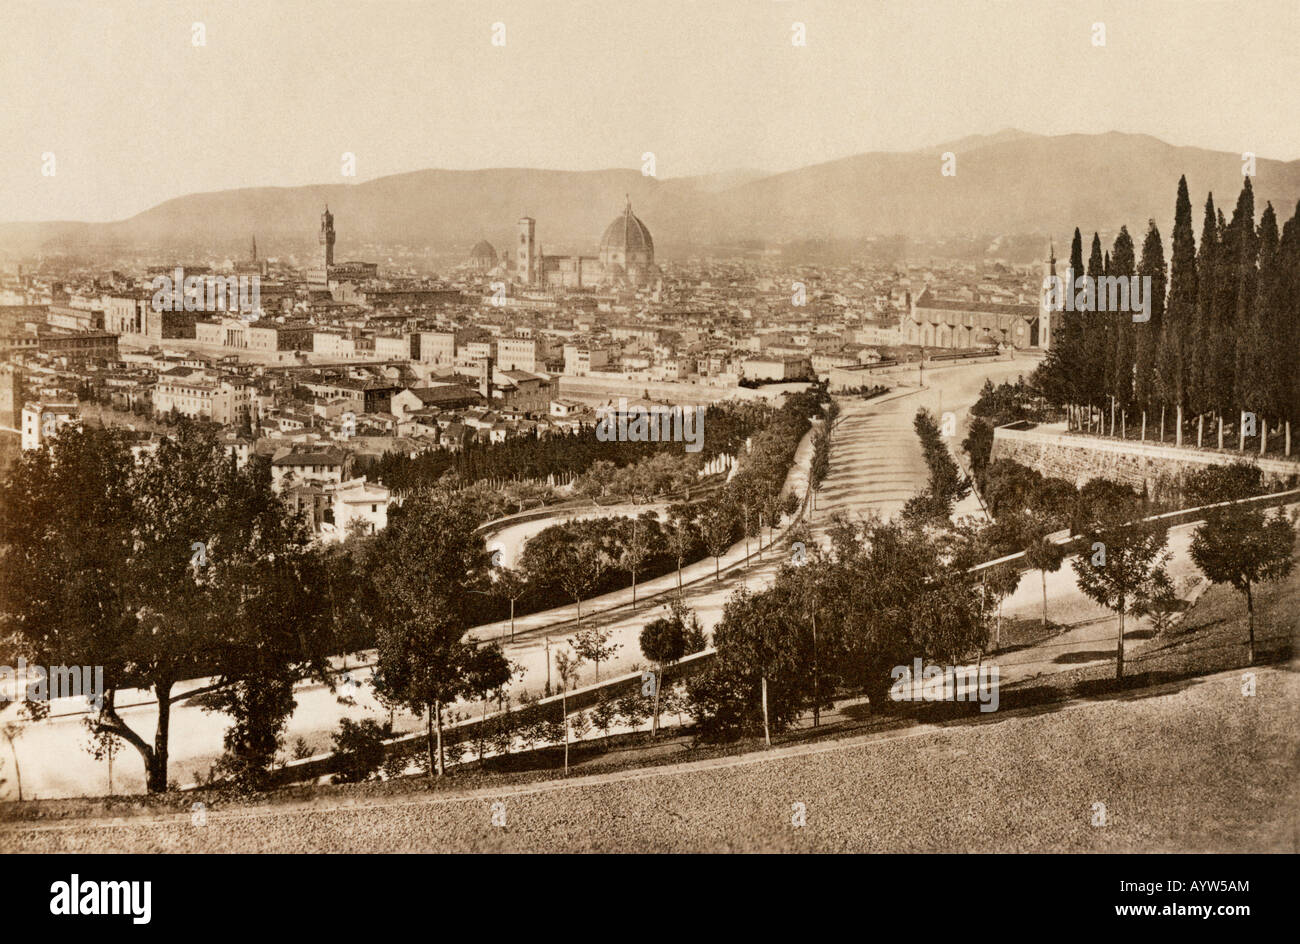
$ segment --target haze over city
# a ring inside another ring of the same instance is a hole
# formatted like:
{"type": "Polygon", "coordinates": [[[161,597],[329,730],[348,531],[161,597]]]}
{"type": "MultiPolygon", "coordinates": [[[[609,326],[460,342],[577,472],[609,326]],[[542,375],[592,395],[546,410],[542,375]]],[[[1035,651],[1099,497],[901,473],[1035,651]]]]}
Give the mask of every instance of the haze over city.
{"type": "MultiPolygon", "coordinates": [[[[1087,853],[1295,853],[1300,792],[1300,3],[1145,0],[209,0],[20,3],[0,16],[0,851],[110,856],[26,860],[6,879],[12,923],[28,913],[372,936],[393,901],[496,917],[425,869],[392,869],[335,901],[348,860],[318,853],[862,853],[1070,854],[1001,858],[967,902],[950,880],[877,859],[865,904],[888,926],[996,914],[997,931],[1177,916],[1242,922],[1264,908],[1244,856],[1181,876],[1178,866],[1087,853]]],[[[634,885],[574,869],[543,888],[575,905],[622,902],[634,885]]],[[[754,910],[751,895],[685,874],[672,886],[754,910]]],[[[862,894],[816,886],[815,920],[862,894]]]]}

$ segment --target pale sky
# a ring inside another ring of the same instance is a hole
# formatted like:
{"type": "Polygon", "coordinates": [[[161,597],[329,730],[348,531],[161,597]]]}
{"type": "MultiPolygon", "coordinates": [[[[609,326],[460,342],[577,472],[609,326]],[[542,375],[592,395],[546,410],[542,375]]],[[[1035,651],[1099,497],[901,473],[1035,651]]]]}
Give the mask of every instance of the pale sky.
{"type": "Polygon", "coordinates": [[[1062,2],[1051,0],[457,0],[167,0],[5,0],[0,33],[0,220],[121,219],[181,194],[239,187],[342,183],[341,154],[355,153],[358,181],[422,168],[532,167],[562,169],[640,168],[643,151],[654,151],[661,179],[744,167],[778,171],[872,150],[906,150],[1009,127],[1045,134],[1139,132],[1177,143],[1290,161],[1300,156],[1300,0],[1145,0],[1062,2]],[[794,22],[806,24],[807,46],[791,45],[794,22]],[[205,24],[206,47],[191,44],[194,22],[205,24]],[[1105,23],[1106,46],[1093,46],[1093,23],[1105,23]],[[42,155],[53,152],[57,174],[42,176],[42,155]],[[494,23],[505,24],[505,46],[491,45],[494,23]]]}

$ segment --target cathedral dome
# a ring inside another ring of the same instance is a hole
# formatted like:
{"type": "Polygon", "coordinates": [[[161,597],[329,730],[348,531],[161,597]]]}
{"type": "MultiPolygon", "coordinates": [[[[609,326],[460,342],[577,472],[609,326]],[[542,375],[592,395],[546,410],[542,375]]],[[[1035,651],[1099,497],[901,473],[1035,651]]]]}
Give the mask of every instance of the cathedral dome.
{"type": "Polygon", "coordinates": [[[478,262],[485,262],[491,265],[495,265],[498,257],[496,251],[492,245],[485,240],[480,240],[472,249],[470,255],[471,261],[478,262]]]}
{"type": "Polygon", "coordinates": [[[652,257],[654,249],[652,238],[647,227],[632,213],[630,201],[626,205],[624,212],[612,221],[605,230],[600,243],[600,252],[615,251],[630,253],[647,253],[652,257]]]}

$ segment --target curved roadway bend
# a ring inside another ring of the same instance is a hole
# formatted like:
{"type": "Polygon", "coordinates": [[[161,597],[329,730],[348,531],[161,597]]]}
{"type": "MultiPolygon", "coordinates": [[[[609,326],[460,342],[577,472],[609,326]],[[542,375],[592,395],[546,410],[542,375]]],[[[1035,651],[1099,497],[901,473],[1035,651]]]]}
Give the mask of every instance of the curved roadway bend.
{"type": "MultiPolygon", "coordinates": [[[[830,511],[895,513],[923,483],[927,472],[911,423],[919,406],[961,413],[974,402],[986,378],[1000,383],[1032,370],[1036,360],[1022,356],[1013,360],[960,365],[926,370],[926,389],[900,387],[883,401],[846,400],[836,434],[829,475],[821,492],[813,525],[818,536],[830,511]]],[[[27,798],[107,793],[107,764],[94,760],[84,748],[89,738],[75,705],[53,706],[64,714],[27,727],[15,743],[27,798]]],[[[302,737],[314,750],[325,750],[341,717],[387,719],[388,713],[369,694],[368,669],[352,670],[351,704],[342,704],[320,684],[305,684],[295,692],[299,705],[286,730],[287,745],[302,737]]],[[[227,718],[179,701],[173,705],[171,724],[171,778],[185,784],[206,771],[218,755],[227,718]]],[[[517,620],[517,639],[505,643],[507,656],[525,671],[517,690],[540,691],[546,680],[546,638],[556,643],[573,633],[572,606],[517,620]]],[[[763,559],[714,581],[711,557],[686,569],[686,599],[707,629],[714,627],[727,597],[741,584],[757,587],[769,583],[776,568],[772,551],[764,551],[763,559]]],[[[592,610],[602,610],[598,618],[612,628],[612,641],[621,646],[611,661],[601,666],[601,676],[628,671],[644,661],[637,641],[644,622],[659,614],[657,605],[626,606],[631,592],[624,590],[584,604],[584,622],[592,610]]],[[[126,746],[118,752],[113,771],[113,792],[129,793],[143,790],[143,768],[136,752],[126,746]]],[[[157,708],[145,698],[125,699],[139,703],[120,712],[133,729],[152,734],[157,708]]],[[[786,488],[803,491],[811,437],[806,437],[786,488]]],[[[420,719],[398,712],[395,719],[398,732],[420,729],[420,719]]],[[[647,584],[642,594],[674,588],[675,573],[647,584]]],[[[499,638],[505,626],[495,624],[476,628],[475,635],[499,638]]],[[[743,543],[722,559],[723,568],[744,558],[743,543]]],[[[595,681],[594,667],[584,665],[579,684],[595,681]]],[[[10,777],[0,795],[8,797],[14,786],[10,777]]],[[[182,691],[199,688],[201,681],[181,685],[182,691]]],[[[2,719],[14,712],[12,706],[0,712],[2,719]]],[[[910,372],[903,380],[916,382],[910,372]]]]}

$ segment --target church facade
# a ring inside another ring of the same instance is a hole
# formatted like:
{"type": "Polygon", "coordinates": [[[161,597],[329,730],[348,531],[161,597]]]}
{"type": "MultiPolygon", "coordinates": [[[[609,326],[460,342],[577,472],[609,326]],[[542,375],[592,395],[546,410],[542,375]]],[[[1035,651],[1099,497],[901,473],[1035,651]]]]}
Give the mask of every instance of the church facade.
{"type": "Polygon", "coordinates": [[[1048,279],[1055,274],[1054,250],[1044,268],[1044,287],[1036,304],[1026,303],[1012,304],[938,298],[928,286],[914,299],[902,325],[906,343],[928,347],[955,349],[971,349],[996,345],[1018,349],[1047,349],[1052,342],[1053,312],[1049,302],[1048,279]]]}

